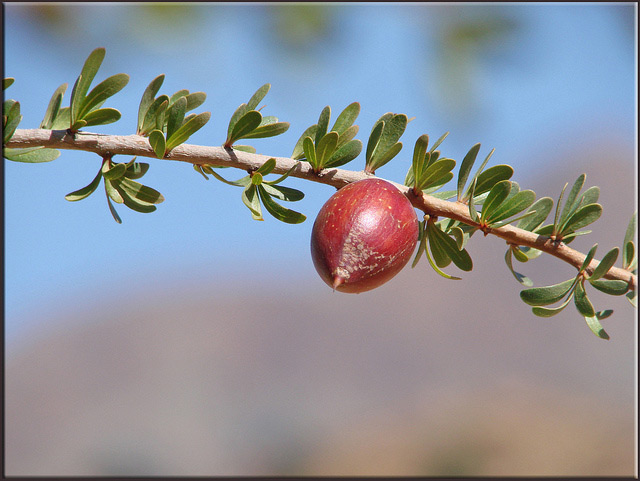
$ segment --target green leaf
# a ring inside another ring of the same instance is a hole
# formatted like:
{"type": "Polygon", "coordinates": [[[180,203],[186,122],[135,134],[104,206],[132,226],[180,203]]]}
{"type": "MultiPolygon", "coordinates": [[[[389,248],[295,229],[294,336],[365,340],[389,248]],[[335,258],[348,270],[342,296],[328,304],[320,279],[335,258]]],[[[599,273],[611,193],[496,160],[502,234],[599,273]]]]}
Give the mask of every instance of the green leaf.
{"type": "Polygon", "coordinates": [[[129,80],[129,75],[122,73],[109,77],[95,87],[82,102],[82,106],[79,113],[79,118],[85,118],[88,113],[100,106],[110,97],[114,95],[125,87],[129,80]]]}
{"type": "Polygon", "coordinates": [[[261,185],[268,194],[281,200],[288,201],[298,201],[304,198],[304,193],[298,190],[284,186],[274,185],[263,182],[261,185]]]}
{"type": "Polygon", "coordinates": [[[581,207],[588,204],[593,204],[598,202],[600,191],[600,187],[594,186],[587,189],[580,197],[577,207],[581,207]]]}
{"type": "Polygon", "coordinates": [[[276,161],[275,158],[270,158],[257,169],[256,172],[262,174],[262,175],[266,175],[272,172],[276,165],[276,161]]]}
{"type": "Polygon", "coordinates": [[[338,149],[344,145],[350,141],[353,140],[359,131],[359,126],[355,125],[351,125],[353,126],[348,127],[345,131],[339,134],[338,149]]]}
{"type": "Polygon", "coordinates": [[[599,279],[604,276],[615,263],[617,259],[620,250],[616,247],[609,251],[602,259],[592,274],[589,278],[591,280],[595,280],[599,279]]]}
{"type": "Polygon", "coordinates": [[[179,128],[183,125],[184,119],[187,109],[187,100],[184,96],[177,99],[167,110],[168,114],[166,136],[167,144],[171,143],[171,138],[179,128]]]}
{"type": "Polygon", "coordinates": [[[263,221],[262,213],[260,203],[257,187],[253,184],[249,184],[243,191],[242,196],[243,203],[249,208],[252,214],[253,219],[263,221]]]}
{"type": "Polygon", "coordinates": [[[271,185],[275,185],[281,182],[287,178],[296,167],[296,165],[294,165],[294,166],[282,175],[276,179],[271,181],[265,181],[265,183],[271,185]]]}
{"type": "Polygon", "coordinates": [[[111,168],[109,168],[107,163],[105,163],[102,170],[102,174],[105,179],[110,180],[116,180],[123,177],[126,171],[126,164],[122,163],[117,163],[113,164],[111,168]]]}
{"type": "Polygon", "coordinates": [[[235,144],[231,147],[233,147],[233,150],[242,151],[252,153],[256,153],[256,149],[254,147],[247,145],[239,145],[235,144]]]}
{"type": "Polygon", "coordinates": [[[626,294],[629,289],[627,282],[620,280],[613,280],[601,279],[593,280],[589,279],[589,281],[593,287],[609,295],[617,296],[626,294]]]}
{"type": "Polygon", "coordinates": [[[637,210],[632,216],[625,232],[625,234],[623,244],[634,241],[636,230],[637,214],[637,210]]]}
{"type": "MultiPolygon", "coordinates": [[[[438,193],[434,192],[441,188],[451,180],[454,176],[452,171],[447,172],[441,177],[434,180],[433,181],[429,180],[425,188],[422,189],[423,192],[430,195],[437,195],[438,193]]],[[[442,198],[446,199],[450,198],[455,195],[456,191],[447,191],[449,192],[448,196],[442,198]]],[[[453,160],[451,159],[440,159],[443,160],[453,160]]],[[[447,192],[443,193],[446,194],[447,192]]]]}
{"type": "Polygon", "coordinates": [[[467,272],[472,270],[472,261],[466,249],[459,250],[456,241],[443,232],[438,225],[434,223],[428,231],[429,238],[432,240],[436,240],[448,258],[449,257],[458,268],[467,272]]]}
{"type": "Polygon", "coordinates": [[[60,156],[60,151],[42,147],[32,147],[28,148],[17,148],[19,149],[7,148],[3,148],[3,156],[7,159],[13,161],[27,163],[40,163],[53,161],[60,156]]]}
{"type": "Polygon", "coordinates": [[[533,285],[533,283],[530,278],[514,270],[512,260],[512,253],[516,253],[516,249],[510,247],[506,252],[505,257],[505,261],[509,269],[517,281],[525,286],[529,287],[533,285]]]}
{"type": "Polygon", "coordinates": [[[3,81],[3,90],[5,90],[14,83],[15,79],[10,77],[8,78],[4,78],[3,81]]]}
{"type": "Polygon", "coordinates": [[[145,115],[142,127],[138,133],[141,135],[148,135],[152,130],[157,129],[162,131],[164,126],[164,115],[168,106],[169,100],[168,96],[164,95],[160,95],[150,106],[145,115]]]}
{"type": "Polygon", "coordinates": [[[77,120],[76,122],[72,124],[69,130],[73,132],[77,132],[78,131],[82,128],[87,125],[87,121],[85,120],[77,120]]]}
{"type": "MultiPolygon", "coordinates": [[[[476,183],[477,186],[477,183],[478,177],[482,174],[483,170],[495,151],[494,147],[485,158],[471,180],[471,183],[476,183]]],[[[463,196],[463,200],[467,200],[469,198],[470,194],[469,188],[468,190],[467,188],[467,193],[463,196]]],[[[484,195],[482,194],[478,195],[478,194],[475,195],[478,197],[484,195]]]]}
{"type": "Polygon", "coordinates": [[[306,137],[314,138],[316,133],[317,125],[314,124],[306,129],[300,137],[295,146],[292,154],[291,158],[298,160],[304,157],[304,153],[303,142],[306,137]]]}
{"type": "Polygon", "coordinates": [[[577,197],[584,184],[586,176],[585,174],[581,174],[576,180],[572,188],[567,197],[563,208],[561,212],[558,225],[562,226],[567,222],[569,218],[577,207],[578,203],[577,197]]]}
{"type": "Polygon", "coordinates": [[[104,181],[105,187],[108,197],[109,197],[115,202],[121,205],[124,201],[122,197],[115,187],[113,182],[109,180],[105,179],[104,181]]]}
{"type": "Polygon", "coordinates": [[[94,192],[97,188],[99,184],[102,177],[102,171],[99,171],[91,183],[84,187],[68,194],[65,197],[66,200],[71,201],[78,201],[83,199],[87,197],[94,192]]]}
{"type": "Polygon", "coordinates": [[[193,164],[193,167],[195,171],[199,173],[203,176],[205,180],[209,180],[209,179],[204,169],[204,166],[199,165],[197,164],[193,164]]]}
{"type": "MultiPolygon", "coordinates": [[[[452,280],[461,280],[461,278],[447,274],[439,268],[437,264],[432,257],[428,249],[425,248],[425,252],[430,265],[439,275],[445,278],[452,280]]],[[[429,243],[430,247],[432,244],[430,241],[429,243]]]]}
{"type": "Polygon", "coordinates": [[[552,304],[559,301],[572,290],[576,282],[576,279],[569,279],[569,280],[553,285],[542,287],[536,287],[523,290],[519,293],[521,298],[526,304],[533,306],[542,306],[552,304]]]}
{"type": "Polygon", "coordinates": [[[330,119],[331,111],[330,106],[326,106],[322,111],[319,118],[317,125],[315,140],[315,143],[317,146],[321,139],[326,135],[328,128],[328,124],[330,119]]]}
{"type": "Polygon", "coordinates": [[[557,314],[563,310],[570,303],[572,296],[569,296],[560,306],[552,308],[538,307],[532,307],[532,311],[534,315],[541,317],[551,317],[557,314]]]}
{"type": "Polygon", "coordinates": [[[524,252],[523,252],[519,246],[515,246],[511,245],[510,248],[514,255],[518,261],[524,263],[529,261],[530,257],[524,252]]]}
{"type": "Polygon", "coordinates": [[[263,99],[266,95],[270,89],[271,85],[267,83],[258,88],[257,90],[253,95],[247,104],[248,110],[255,110],[258,105],[263,99]]]}
{"type": "Polygon", "coordinates": [[[178,100],[185,97],[189,94],[189,90],[185,89],[181,89],[177,91],[170,97],[169,103],[170,107],[172,105],[178,100]]]}
{"type": "Polygon", "coordinates": [[[48,105],[44,118],[41,123],[40,126],[41,129],[52,129],[55,121],[59,113],[64,94],[68,86],[68,83],[64,83],[58,87],[52,96],[48,105]]]}
{"type": "Polygon", "coordinates": [[[433,153],[438,146],[444,141],[449,134],[449,132],[445,132],[433,145],[430,150],[431,153],[433,153]]]}
{"type": "Polygon", "coordinates": [[[501,204],[508,196],[512,187],[511,181],[505,180],[506,181],[501,181],[494,185],[490,191],[483,205],[481,213],[481,220],[485,222],[490,218],[491,214],[499,208],[501,204]]]}
{"type": "Polygon", "coordinates": [[[598,245],[596,242],[588,252],[584,259],[581,267],[578,272],[583,272],[589,265],[590,263],[593,259],[597,250],[598,245]]]}
{"type": "Polygon", "coordinates": [[[377,150],[378,155],[383,155],[387,151],[395,146],[405,130],[408,122],[408,117],[404,114],[396,114],[385,120],[383,130],[377,150]]]}
{"type": "Polygon", "coordinates": [[[458,201],[463,201],[463,191],[471,170],[475,161],[481,145],[482,144],[478,143],[473,145],[464,158],[461,164],[458,176],[457,189],[457,197],[458,201]]]}
{"type": "Polygon", "coordinates": [[[166,151],[169,152],[173,149],[187,140],[194,133],[203,127],[210,119],[210,112],[203,112],[191,118],[178,128],[171,137],[167,140],[166,151]]]}
{"type": "Polygon", "coordinates": [[[142,134],[146,116],[149,109],[154,102],[155,97],[163,83],[165,75],[161,74],[152,80],[143,93],[139,106],[138,115],[137,134],[142,134]]]}
{"type": "Polygon", "coordinates": [[[270,214],[277,219],[283,222],[291,224],[297,224],[306,220],[306,216],[298,212],[286,208],[275,202],[271,197],[265,188],[267,186],[261,185],[257,187],[261,199],[265,207],[270,214]]]}
{"type": "Polygon", "coordinates": [[[157,204],[161,203],[165,200],[162,194],[156,190],[125,177],[125,178],[120,179],[119,184],[122,190],[126,192],[130,197],[140,202],[151,204],[157,204]]]}
{"type": "Polygon", "coordinates": [[[366,152],[366,164],[369,165],[372,161],[374,154],[376,151],[385,125],[384,121],[378,121],[373,128],[368,140],[366,152]]]}
{"type": "Polygon", "coordinates": [[[422,190],[419,182],[426,167],[425,157],[426,157],[429,139],[428,135],[422,134],[416,141],[413,154],[412,163],[412,167],[409,172],[413,173],[411,180],[408,175],[405,181],[405,185],[412,186],[417,190],[422,190]]]}
{"type": "Polygon", "coordinates": [[[633,270],[637,263],[637,255],[635,242],[636,224],[637,212],[634,212],[626,229],[623,244],[623,268],[629,270],[633,270]]]}
{"type": "Polygon", "coordinates": [[[121,117],[121,113],[117,109],[111,108],[100,108],[92,111],[86,114],[83,119],[86,122],[84,126],[88,126],[103,125],[111,123],[118,121],[121,117]]]}
{"type": "Polygon", "coordinates": [[[130,179],[139,179],[145,175],[149,168],[149,164],[141,162],[135,162],[136,156],[130,162],[126,164],[127,168],[125,176],[130,179]]]}
{"type": "Polygon", "coordinates": [[[561,237],[565,237],[566,235],[576,231],[598,220],[602,213],[602,206],[599,204],[588,204],[578,209],[570,218],[566,220],[562,229],[559,233],[561,237]]]}
{"type": "Polygon", "coordinates": [[[261,173],[256,171],[250,177],[251,182],[252,184],[257,186],[261,184],[263,179],[263,177],[261,173]]]}
{"type": "Polygon", "coordinates": [[[348,128],[352,127],[360,112],[360,104],[357,102],[353,102],[346,107],[340,114],[336,120],[331,130],[337,132],[341,136],[348,128]]]}
{"type": "Polygon", "coordinates": [[[276,136],[282,134],[288,130],[290,125],[288,122],[276,122],[260,126],[255,129],[250,133],[243,136],[242,138],[246,139],[259,138],[264,138],[276,136]]]}
{"type": "Polygon", "coordinates": [[[259,126],[262,120],[262,116],[259,111],[250,110],[237,121],[230,135],[227,139],[225,145],[231,145],[235,142],[251,132],[259,126]]]}
{"type": "Polygon", "coordinates": [[[51,130],[65,130],[69,128],[70,122],[70,107],[62,107],[59,111],[51,126],[51,130]]]}
{"type": "Polygon", "coordinates": [[[149,142],[153,150],[157,157],[161,159],[164,158],[166,150],[166,144],[164,135],[162,131],[156,129],[150,132],[149,137],[149,142]]]}
{"type": "Polygon", "coordinates": [[[303,141],[303,146],[305,157],[312,167],[314,171],[320,171],[317,160],[315,147],[311,138],[306,136],[303,141]]]}
{"type": "Polygon", "coordinates": [[[475,193],[475,197],[491,190],[491,188],[499,182],[507,180],[511,178],[514,171],[512,167],[508,165],[497,165],[489,168],[478,175],[475,193]]]}
{"type": "Polygon", "coordinates": [[[611,339],[610,338],[599,321],[597,315],[592,317],[585,317],[588,326],[593,333],[600,338],[607,340],[611,339]]]}
{"type": "Polygon", "coordinates": [[[522,219],[517,225],[518,228],[529,231],[533,231],[541,225],[545,221],[553,206],[553,200],[549,197],[542,197],[532,204],[528,210],[528,212],[535,212],[535,214],[522,219]]]}
{"type": "MultiPolygon", "coordinates": [[[[362,149],[362,141],[355,139],[357,140],[351,140],[346,143],[337,149],[326,163],[324,167],[336,167],[341,166],[355,159],[360,153],[362,149]]],[[[340,145],[340,139],[337,145],[340,145]]]]}
{"type": "Polygon", "coordinates": [[[118,190],[123,200],[124,205],[137,212],[144,213],[151,213],[157,209],[155,205],[139,200],[134,197],[123,187],[121,182],[117,182],[119,183],[114,183],[114,187],[118,190]]]}
{"type": "Polygon", "coordinates": [[[636,250],[634,242],[630,241],[624,244],[623,255],[623,268],[627,270],[634,270],[637,264],[636,250]]]}
{"type": "Polygon", "coordinates": [[[6,144],[13,135],[23,117],[20,114],[20,102],[12,100],[6,100],[3,105],[3,142],[6,144]]]}
{"type": "Polygon", "coordinates": [[[236,125],[238,120],[247,112],[252,109],[248,109],[246,104],[244,102],[235,110],[229,122],[227,137],[227,140],[231,138],[233,129],[236,125]]]}
{"type": "Polygon", "coordinates": [[[426,245],[427,237],[424,232],[426,221],[419,221],[419,234],[418,238],[419,240],[419,244],[413,261],[411,267],[414,268],[417,264],[422,255],[422,253],[426,251],[426,245]]]}
{"type": "Polygon", "coordinates": [[[388,113],[383,116],[384,118],[382,131],[379,139],[370,159],[368,159],[367,164],[369,171],[373,172],[388,162],[399,153],[403,145],[398,141],[404,132],[408,122],[408,117],[404,114],[392,114],[388,113]]]}
{"type": "Polygon", "coordinates": [[[575,289],[574,300],[578,312],[585,317],[591,317],[595,316],[595,311],[592,304],[588,298],[586,292],[584,288],[583,282],[578,282],[575,289]]]}
{"type": "Polygon", "coordinates": [[[370,170],[372,173],[387,163],[399,153],[403,146],[401,142],[395,144],[384,153],[384,155],[375,155],[373,162],[369,164],[371,166],[370,170]]]}
{"type": "MultiPolygon", "coordinates": [[[[106,196],[110,212],[116,222],[120,224],[122,223],[122,221],[117,212],[112,204],[109,196],[107,192],[107,196],[106,196]]],[[[106,181],[105,184],[105,189],[107,188],[106,185],[106,181]]]]}
{"type": "Polygon", "coordinates": [[[75,83],[72,91],[70,103],[71,113],[71,125],[75,124],[77,120],[81,119],[80,113],[83,105],[84,100],[91,84],[100,67],[105,56],[106,51],[103,47],[94,49],[85,62],[78,78],[75,83]]]}
{"type": "Polygon", "coordinates": [[[474,192],[477,179],[474,179],[469,188],[468,208],[471,220],[474,222],[479,223],[480,219],[474,204],[474,192]]]}
{"type": "Polygon", "coordinates": [[[205,102],[206,98],[206,92],[194,92],[189,94],[185,96],[187,103],[187,111],[190,111],[200,106],[205,102]]]}
{"type": "Polygon", "coordinates": [[[316,145],[316,155],[318,164],[321,169],[325,167],[327,161],[329,160],[336,150],[339,136],[336,132],[329,132],[320,139],[320,140],[316,145]]]}
{"type": "Polygon", "coordinates": [[[625,297],[627,297],[627,298],[632,305],[633,306],[637,308],[637,290],[632,290],[627,293],[625,297]]]}
{"type": "Polygon", "coordinates": [[[517,193],[503,202],[489,217],[488,222],[497,227],[496,223],[504,221],[523,211],[533,204],[535,197],[535,193],[531,190],[524,190],[517,193]]]}
{"type": "Polygon", "coordinates": [[[448,200],[456,196],[457,192],[458,191],[452,190],[447,190],[449,191],[435,192],[430,193],[431,196],[438,198],[442,200],[448,200]]]}
{"type": "Polygon", "coordinates": [[[245,176],[240,179],[236,181],[230,181],[225,179],[212,169],[207,169],[206,172],[209,173],[222,182],[232,186],[245,187],[251,185],[251,179],[249,175],[245,176]]]}
{"type": "Polygon", "coordinates": [[[424,190],[436,184],[443,185],[454,177],[451,171],[456,166],[456,160],[444,158],[436,161],[427,168],[427,170],[420,174],[418,180],[414,185],[420,190],[424,190]]]}

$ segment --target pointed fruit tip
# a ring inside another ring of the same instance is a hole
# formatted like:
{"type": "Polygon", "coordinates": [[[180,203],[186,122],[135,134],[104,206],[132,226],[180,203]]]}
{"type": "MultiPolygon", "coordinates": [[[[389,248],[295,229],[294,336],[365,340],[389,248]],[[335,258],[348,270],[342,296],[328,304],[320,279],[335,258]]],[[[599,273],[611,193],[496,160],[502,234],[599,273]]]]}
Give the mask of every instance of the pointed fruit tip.
{"type": "Polygon", "coordinates": [[[345,279],[337,275],[333,277],[333,282],[332,286],[334,291],[345,282],[345,279]]]}

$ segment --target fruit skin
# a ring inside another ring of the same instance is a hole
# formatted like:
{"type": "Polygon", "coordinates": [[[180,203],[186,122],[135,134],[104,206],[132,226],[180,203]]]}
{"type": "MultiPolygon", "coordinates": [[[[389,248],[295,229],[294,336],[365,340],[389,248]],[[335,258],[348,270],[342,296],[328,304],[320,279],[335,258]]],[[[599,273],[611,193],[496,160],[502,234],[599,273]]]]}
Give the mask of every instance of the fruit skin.
{"type": "Polygon", "coordinates": [[[392,184],[382,179],[372,178],[349,184],[337,191],[320,210],[313,226],[311,240],[311,252],[314,265],[321,278],[331,287],[341,292],[358,293],[374,289],[394,277],[409,261],[417,243],[419,224],[414,208],[404,194],[392,184]]]}

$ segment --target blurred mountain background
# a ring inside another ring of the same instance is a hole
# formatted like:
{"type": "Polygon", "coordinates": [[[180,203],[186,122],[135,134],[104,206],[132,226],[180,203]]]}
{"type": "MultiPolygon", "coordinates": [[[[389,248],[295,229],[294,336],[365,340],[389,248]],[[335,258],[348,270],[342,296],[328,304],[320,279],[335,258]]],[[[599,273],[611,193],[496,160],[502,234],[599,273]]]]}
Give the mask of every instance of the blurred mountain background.
{"type": "MultiPolygon", "coordinates": [[[[616,310],[604,325],[612,340],[598,340],[571,306],[551,319],[536,318],[518,298],[520,287],[504,264],[505,242],[475,235],[469,246],[475,269],[457,282],[438,277],[424,261],[375,291],[356,295],[332,293],[316,275],[309,254],[308,238],[315,214],[331,193],[327,187],[293,180],[308,195],[299,207],[310,218],[300,226],[253,222],[235,190],[185,174],[184,166],[152,162],[153,184],[169,199],[152,215],[122,213],[123,225],[113,223],[98,193],[77,205],[64,202],[63,195],[89,182],[96,167],[87,154],[64,151],[60,159],[45,165],[5,164],[5,474],[38,476],[223,475],[626,476],[636,474],[637,314],[625,299],[593,294],[595,308],[616,310]]],[[[597,241],[599,257],[621,242],[637,199],[635,125],[635,5],[472,5],[175,5],[5,4],[5,76],[17,77],[6,97],[20,99],[24,112],[23,128],[36,127],[53,90],[63,81],[73,82],[86,55],[97,46],[108,47],[101,78],[124,70],[133,77],[118,107],[133,126],[140,92],[155,75],[167,72],[167,89],[205,90],[216,136],[200,131],[190,143],[222,144],[228,116],[264,82],[273,82],[265,111],[293,123],[289,133],[254,144],[264,153],[286,156],[301,133],[328,103],[336,112],[355,99],[362,103],[361,140],[381,114],[392,109],[418,117],[408,126],[402,153],[378,174],[401,182],[417,135],[427,132],[434,139],[447,130],[452,131],[441,150],[459,161],[474,142],[483,141],[482,153],[497,147],[492,163],[514,164],[516,182],[555,199],[565,183],[586,172],[588,185],[600,185],[604,214],[589,234],[571,244],[585,252],[597,241]]],[[[575,269],[545,257],[518,267],[538,285],[560,282],[574,275],[575,269]]],[[[102,131],[123,134],[120,123],[102,131]]]]}

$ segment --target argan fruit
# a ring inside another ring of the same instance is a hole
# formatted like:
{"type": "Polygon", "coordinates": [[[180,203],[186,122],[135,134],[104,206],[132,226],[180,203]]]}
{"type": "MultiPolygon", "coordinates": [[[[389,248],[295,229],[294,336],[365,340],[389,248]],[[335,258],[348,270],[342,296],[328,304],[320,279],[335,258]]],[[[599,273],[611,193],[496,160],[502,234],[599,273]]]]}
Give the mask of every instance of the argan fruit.
{"type": "Polygon", "coordinates": [[[311,252],[314,265],[321,278],[332,288],[341,292],[358,293],[373,289],[390,280],[407,264],[417,243],[419,224],[414,208],[402,192],[392,184],[382,179],[372,178],[349,184],[337,191],[320,210],[313,226],[311,240],[311,252]]]}

